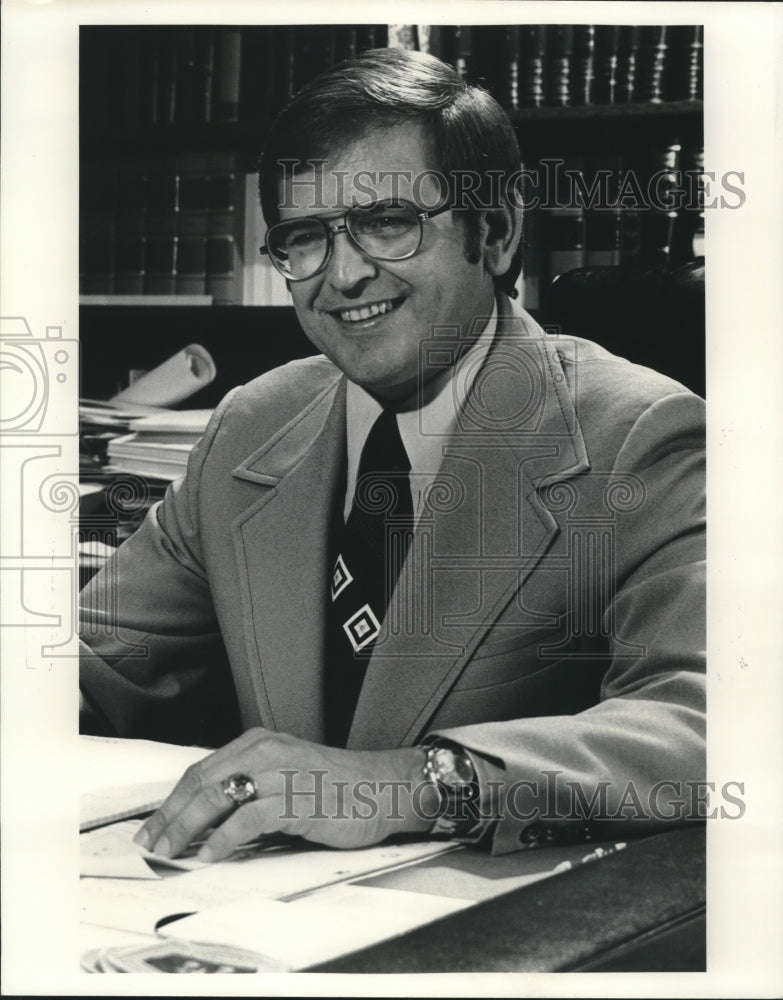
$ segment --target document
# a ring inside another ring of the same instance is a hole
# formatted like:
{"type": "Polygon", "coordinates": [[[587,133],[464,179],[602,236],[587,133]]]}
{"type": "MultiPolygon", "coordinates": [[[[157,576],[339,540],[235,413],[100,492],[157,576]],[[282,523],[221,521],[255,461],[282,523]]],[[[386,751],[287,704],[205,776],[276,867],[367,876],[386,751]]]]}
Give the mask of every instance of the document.
{"type": "Polygon", "coordinates": [[[187,767],[211,753],[207,748],[185,747],[142,740],[130,740],[108,737],[79,736],[80,768],[83,790],[80,801],[80,831],[86,831],[113,821],[153,811],[168,795],[187,767]]]}

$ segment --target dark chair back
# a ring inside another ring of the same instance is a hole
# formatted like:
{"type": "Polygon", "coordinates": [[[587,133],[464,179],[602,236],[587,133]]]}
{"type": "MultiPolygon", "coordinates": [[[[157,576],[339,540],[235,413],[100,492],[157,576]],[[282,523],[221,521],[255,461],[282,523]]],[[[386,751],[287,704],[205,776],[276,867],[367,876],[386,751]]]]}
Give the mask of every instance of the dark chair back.
{"type": "Polygon", "coordinates": [[[544,324],[559,326],[564,334],[583,337],[595,341],[614,353],[673,377],[701,396],[705,394],[705,338],[704,257],[675,268],[635,269],[623,267],[586,267],[564,273],[555,280],[550,288],[543,315],[544,324]]]}

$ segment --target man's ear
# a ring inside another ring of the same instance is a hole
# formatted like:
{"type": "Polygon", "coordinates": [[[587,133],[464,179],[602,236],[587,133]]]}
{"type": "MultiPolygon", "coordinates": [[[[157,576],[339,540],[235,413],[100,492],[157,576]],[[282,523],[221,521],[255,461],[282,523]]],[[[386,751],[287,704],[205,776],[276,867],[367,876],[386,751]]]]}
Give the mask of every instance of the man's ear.
{"type": "Polygon", "coordinates": [[[486,270],[494,277],[504,274],[509,268],[520,241],[522,230],[522,208],[509,204],[500,207],[482,211],[481,232],[483,256],[486,270]]]}

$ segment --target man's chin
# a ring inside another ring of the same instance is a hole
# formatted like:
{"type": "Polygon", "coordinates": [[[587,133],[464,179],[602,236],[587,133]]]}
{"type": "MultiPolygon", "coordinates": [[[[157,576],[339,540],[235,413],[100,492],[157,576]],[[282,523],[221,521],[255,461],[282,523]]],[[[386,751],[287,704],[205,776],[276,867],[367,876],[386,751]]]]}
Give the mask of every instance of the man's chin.
{"type": "Polygon", "coordinates": [[[358,368],[351,370],[347,365],[344,370],[348,378],[378,400],[384,403],[399,403],[416,395],[417,379],[415,375],[406,378],[396,374],[358,368]]]}

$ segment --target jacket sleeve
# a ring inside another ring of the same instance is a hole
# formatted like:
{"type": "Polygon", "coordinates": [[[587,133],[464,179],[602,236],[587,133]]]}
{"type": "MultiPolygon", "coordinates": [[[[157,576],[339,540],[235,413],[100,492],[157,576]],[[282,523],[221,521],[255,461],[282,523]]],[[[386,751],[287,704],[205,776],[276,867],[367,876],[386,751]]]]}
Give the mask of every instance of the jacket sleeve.
{"type": "Polygon", "coordinates": [[[433,734],[458,742],[480,757],[502,764],[503,771],[489,764],[485,773],[498,780],[491,796],[484,790],[485,812],[500,816],[489,842],[495,854],[541,843],[650,833],[666,824],[703,816],[705,757],[705,683],[704,438],[703,401],[689,394],[677,393],[654,402],[636,419],[618,451],[612,472],[619,487],[631,477],[642,486],[643,502],[616,521],[616,561],[603,611],[604,631],[609,634],[610,663],[602,679],[599,704],[576,714],[459,726],[433,734]]]}
{"type": "Polygon", "coordinates": [[[86,707],[80,718],[81,731],[217,746],[240,732],[233,687],[200,549],[197,501],[201,471],[232,394],[228,395],[216,410],[205,433],[190,455],[186,476],[170,486],[163,501],[151,508],[141,527],[117,551],[80,595],[80,686],[86,707]]]}

